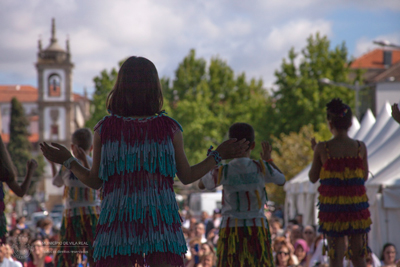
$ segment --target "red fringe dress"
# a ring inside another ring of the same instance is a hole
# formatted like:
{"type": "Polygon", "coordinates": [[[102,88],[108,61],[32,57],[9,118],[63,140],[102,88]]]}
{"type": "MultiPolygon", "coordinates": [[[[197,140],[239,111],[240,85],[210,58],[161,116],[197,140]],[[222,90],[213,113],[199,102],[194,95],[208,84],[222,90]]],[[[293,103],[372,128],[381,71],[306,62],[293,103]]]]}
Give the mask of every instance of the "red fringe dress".
{"type": "Polygon", "coordinates": [[[99,178],[103,180],[103,197],[100,215],[96,231],[94,255],[95,266],[99,267],[118,266],[131,266],[130,263],[141,265],[139,266],[165,263],[174,266],[183,266],[183,257],[187,250],[186,244],[181,227],[181,218],[178,211],[178,207],[173,189],[173,179],[176,173],[175,152],[172,141],[176,131],[182,130],[180,124],[162,113],[145,119],[136,119],[114,115],[106,116],[93,128],[100,135],[102,145],[99,178]]]}
{"type": "MultiPolygon", "coordinates": [[[[371,223],[368,200],[366,193],[364,174],[364,167],[363,160],[360,156],[360,144],[359,142],[358,156],[354,157],[330,157],[329,151],[326,142],[325,147],[327,151],[328,158],[322,167],[320,172],[319,201],[319,231],[325,235],[331,237],[339,237],[348,236],[350,239],[352,235],[359,234],[363,234],[363,254],[367,255],[368,245],[367,234],[370,230],[371,223]]],[[[328,255],[333,258],[335,255],[335,247],[330,247],[328,255]]],[[[352,251],[349,245],[346,255],[347,258],[351,258],[352,251]]]]}

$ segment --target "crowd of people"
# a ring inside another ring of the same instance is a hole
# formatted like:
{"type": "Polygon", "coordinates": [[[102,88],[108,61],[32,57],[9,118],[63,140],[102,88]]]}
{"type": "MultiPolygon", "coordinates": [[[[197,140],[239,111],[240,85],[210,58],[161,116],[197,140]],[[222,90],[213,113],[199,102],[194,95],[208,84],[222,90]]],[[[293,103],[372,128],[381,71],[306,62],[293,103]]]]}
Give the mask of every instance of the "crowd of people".
{"type": "MultiPolygon", "coordinates": [[[[271,236],[273,256],[273,260],[276,267],[329,267],[329,262],[328,255],[323,255],[323,244],[328,241],[319,233],[314,225],[309,225],[303,226],[301,214],[288,222],[287,226],[283,227],[283,219],[278,211],[270,212],[266,207],[265,214],[268,219],[271,236]]],[[[211,216],[206,212],[202,212],[201,217],[197,220],[187,206],[182,212],[184,221],[182,225],[189,250],[185,256],[186,260],[185,267],[212,267],[217,266],[217,243],[219,236],[219,226],[221,222],[221,210],[216,209],[211,216]]],[[[400,263],[397,258],[397,253],[395,245],[391,243],[387,243],[383,247],[381,251],[373,252],[369,252],[366,258],[367,267],[399,267],[400,263]]],[[[343,259],[343,267],[355,267],[349,259],[343,259]]]]}

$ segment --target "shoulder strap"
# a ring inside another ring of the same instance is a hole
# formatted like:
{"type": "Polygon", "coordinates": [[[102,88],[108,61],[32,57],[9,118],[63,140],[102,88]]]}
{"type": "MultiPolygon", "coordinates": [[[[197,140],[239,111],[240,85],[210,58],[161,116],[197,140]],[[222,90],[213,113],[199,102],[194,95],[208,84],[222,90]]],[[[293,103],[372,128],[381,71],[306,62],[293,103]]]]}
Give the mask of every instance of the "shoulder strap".
{"type": "Polygon", "coordinates": [[[327,155],[328,158],[330,158],[330,154],[329,149],[327,143],[328,142],[324,142],[325,148],[327,155]]]}

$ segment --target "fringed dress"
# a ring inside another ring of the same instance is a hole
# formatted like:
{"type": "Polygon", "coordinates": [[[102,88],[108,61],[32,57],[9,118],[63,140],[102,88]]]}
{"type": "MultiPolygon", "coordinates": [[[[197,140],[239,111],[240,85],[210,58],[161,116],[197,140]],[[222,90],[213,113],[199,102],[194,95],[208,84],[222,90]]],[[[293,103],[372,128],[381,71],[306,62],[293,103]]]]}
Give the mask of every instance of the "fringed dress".
{"type": "Polygon", "coordinates": [[[222,197],[222,221],[220,226],[219,237],[217,247],[218,260],[217,267],[268,266],[274,266],[271,243],[271,239],[268,222],[264,214],[264,205],[267,200],[267,194],[265,188],[266,183],[284,184],[285,176],[273,168],[267,162],[261,161],[255,161],[245,157],[234,159],[229,163],[216,168],[202,178],[203,183],[207,189],[211,190],[221,185],[223,186],[222,197]]]}
{"type": "Polygon", "coordinates": [[[2,180],[7,177],[1,177],[0,186],[0,245],[5,244],[6,242],[7,227],[7,223],[6,218],[4,211],[5,211],[4,195],[3,182],[7,182],[2,180]]]}
{"type": "MultiPolygon", "coordinates": [[[[358,155],[355,157],[338,157],[340,158],[331,157],[326,142],[325,147],[327,152],[328,158],[322,167],[320,172],[319,201],[319,231],[331,238],[347,236],[351,238],[352,235],[359,234],[363,235],[363,255],[366,255],[368,248],[368,243],[367,234],[370,230],[371,223],[368,200],[366,193],[364,174],[364,166],[362,157],[360,155],[360,142],[358,142],[358,155]]],[[[329,248],[329,256],[335,258],[335,246],[329,248]]],[[[347,258],[351,258],[352,254],[350,245],[345,254],[347,258]]]]}
{"type": "MultiPolygon", "coordinates": [[[[56,266],[71,267],[77,266],[77,255],[72,251],[81,251],[85,249],[88,256],[93,257],[93,246],[96,228],[100,212],[100,191],[92,189],[83,184],[71,171],[62,166],[57,174],[53,179],[53,184],[60,187],[64,185],[64,198],[65,206],[60,233],[60,239],[55,258],[55,262],[56,266]]],[[[88,156],[86,157],[90,167],[92,164],[92,158],[88,156]]]]}
{"type": "Polygon", "coordinates": [[[94,258],[97,267],[126,266],[137,263],[139,266],[165,263],[174,266],[183,266],[183,257],[187,250],[186,244],[181,227],[181,218],[178,211],[178,207],[173,189],[173,179],[176,173],[175,152],[172,142],[176,131],[182,130],[180,124],[162,113],[145,119],[136,119],[114,115],[106,116],[96,125],[94,130],[100,135],[102,144],[101,155],[101,163],[99,171],[99,178],[103,180],[103,197],[100,216],[96,232],[94,258]]]}

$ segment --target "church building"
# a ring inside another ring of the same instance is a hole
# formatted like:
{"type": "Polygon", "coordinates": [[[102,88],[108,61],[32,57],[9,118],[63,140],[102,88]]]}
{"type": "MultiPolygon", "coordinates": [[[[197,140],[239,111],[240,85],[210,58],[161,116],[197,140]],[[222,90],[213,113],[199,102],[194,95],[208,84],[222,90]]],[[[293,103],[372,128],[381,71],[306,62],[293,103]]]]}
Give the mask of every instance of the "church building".
{"type": "Polygon", "coordinates": [[[39,39],[36,67],[38,77],[37,88],[31,85],[0,85],[0,123],[1,135],[4,142],[8,144],[9,138],[9,129],[11,105],[11,98],[16,97],[23,106],[30,123],[28,131],[30,132],[29,140],[33,144],[34,150],[38,149],[38,143],[43,141],[50,142],[59,142],[69,147],[71,143],[71,135],[77,128],[84,127],[85,121],[90,117],[90,101],[85,93],[84,95],[73,93],[72,88],[73,69],[74,65],[71,60],[71,55],[69,47],[69,40],[66,40],[66,48],[64,49],[57,43],[55,22],[53,18],[51,29],[51,36],[50,43],[44,50],[39,39]]]}
{"type": "MultiPolygon", "coordinates": [[[[32,145],[32,155],[40,154],[39,142],[57,142],[62,144],[69,148],[71,143],[71,135],[77,129],[85,126],[85,122],[90,118],[90,101],[85,91],[84,95],[73,93],[72,86],[74,64],[72,63],[69,45],[69,40],[66,40],[65,49],[60,46],[56,37],[56,31],[55,20],[52,18],[50,44],[43,50],[41,40],[38,41],[37,61],[35,64],[37,72],[37,87],[30,85],[0,85],[0,123],[1,135],[3,142],[7,144],[10,139],[11,99],[15,97],[22,105],[29,121],[28,132],[30,133],[29,140],[32,145]]],[[[48,209],[55,204],[60,204],[62,199],[62,188],[57,188],[52,185],[52,174],[49,166],[47,166],[43,181],[38,184],[37,190],[44,198],[47,202],[48,209]]]]}

